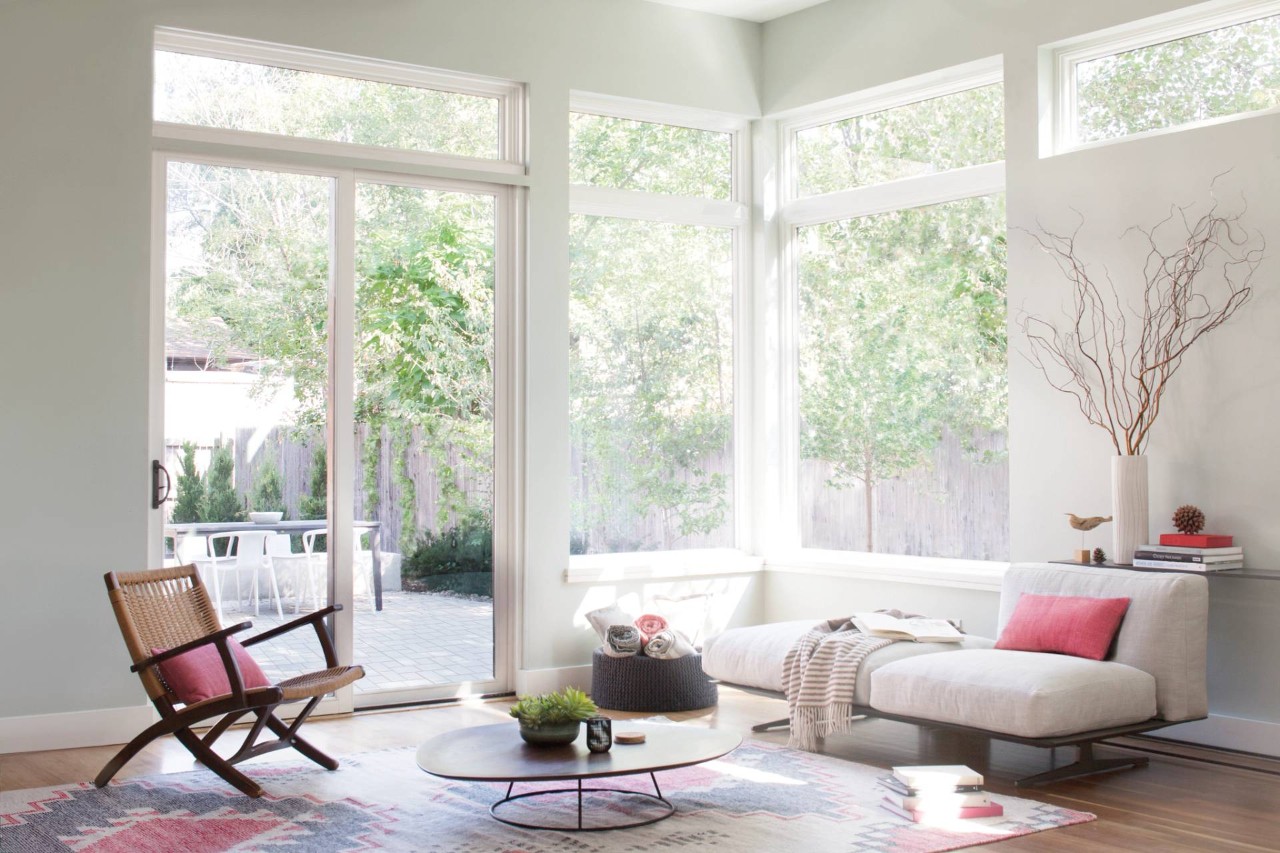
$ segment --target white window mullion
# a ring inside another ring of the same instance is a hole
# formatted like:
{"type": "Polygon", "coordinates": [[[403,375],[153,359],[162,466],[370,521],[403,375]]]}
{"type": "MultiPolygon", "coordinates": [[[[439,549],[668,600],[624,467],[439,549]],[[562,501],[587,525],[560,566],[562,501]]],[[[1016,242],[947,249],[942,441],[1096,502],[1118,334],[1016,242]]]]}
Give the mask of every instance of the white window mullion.
{"type": "MultiPolygon", "coordinates": [[[[354,172],[340,173],[335,183],[332,219],[334,234],[329,339],[330,364],[328,436],[329,460],[328,464],[329,534],[327,543],[329,600],[344,607],[335,616],[334,640],[339,662],[346,664],[353,660],[353,602],[354,502],[355,440],[354,417],[355,381],[354,371],[355,315],[356,185],[354,172]]],[[[339,702],[349,711],[353,703],[353,688],[348,687],[339,692],[339,702]]]]}
{"type": "Polygon", "coordinates": [[[800,199],[786,206],[784,213],[788,225],[809,225],[824,222],[873,215],[902,209],[920,207],[1000,192],[1005,189],[1005,167],[1003,161],[964,168],[800,199]]]}
{"type": "Polygon", "coordinates": [[[749,216],[748,205],[738,201],[723,201],[673,196],[629,190],[575,185],[570,189],[570,206],[573,213],[685,224],[734,228],[746,223],[749,216]]]}

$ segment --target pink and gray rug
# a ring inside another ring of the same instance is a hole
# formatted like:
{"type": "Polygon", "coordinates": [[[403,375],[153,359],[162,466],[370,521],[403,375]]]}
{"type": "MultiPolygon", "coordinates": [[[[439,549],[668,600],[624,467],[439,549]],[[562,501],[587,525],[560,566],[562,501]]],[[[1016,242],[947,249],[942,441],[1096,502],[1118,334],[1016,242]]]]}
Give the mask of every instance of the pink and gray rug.
{"type": "MultiPolygon", "coordinates": [[[[874,782],[881,769],[752,741],[717,762],[657,774],[660,786],[679,811],[668,820],[635,829],[572,835],[555,831],[525,831],[499,824],[488,815],[488,806],[505,792],[505,786],[441,781],[418,770],[411,748],[344,757],[341,769],[331,774],[309,763],[251,764],[248,770],[269,792],[259,800],[247,799],[206,770],[122,780],[101,790],[85,784],[0,793],[0,849],[8,853],[45,853],[70,850],[88,853],[187,853],[386,850],[473,853],[597,853],[650,850],[707,851],[890,851],[936,853],[1094,820],[1095,816],[1019,798],[995,796],[1005,806],[1005,817],[918,826],[877,807],[883,792],[874,782]]],[[[603,818],[625,798],[587,798],[588,814],[603,818]]],[[[546,821],[549,809],[572,809],[576,796],[526,806],[546,821]]],[[[649,777],[603,780],[613,786],[649,791],[649,777]]]]}

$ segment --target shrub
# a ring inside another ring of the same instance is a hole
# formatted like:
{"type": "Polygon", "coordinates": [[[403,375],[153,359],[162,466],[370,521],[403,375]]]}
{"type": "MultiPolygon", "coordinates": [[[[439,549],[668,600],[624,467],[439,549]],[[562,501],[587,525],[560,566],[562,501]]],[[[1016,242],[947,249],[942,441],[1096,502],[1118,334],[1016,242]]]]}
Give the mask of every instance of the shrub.
{"type": "Polygon", "coordinates": [[[440,534],[429,532],[420,537],[412,550],[405,555],[402,564],[402,578],[420,589],[452,591],[467,594],[492,596],[493,549],[491,525],[486,519],[467,520],[440,534]]]}
{"type": "Polygon", "coordinates": [[[206,493],[204,521],[213,522],[231,522],[242,521],[244,517],[239,497],[236,493],[233,480],[235,467],[230,443],[225,445],[220,440],[215,444],[206,480],[206,493]]]}
{"type": "Polygon", "coordinates": [[[191,523],[201,521],[205,495],[205,486],[202,477],[197,469],[195,460],[196,448],[191,442],[183,442],[182,449],[181,467],[177,479],[176,488],[177,494],[171,516],[172,523],[191,523]]]}
{"type": "Polygon", "coordinates": [[[250,495],[250,508],[256,511],[285,512],[286,508],[283,495],[283,479],[275,455],[269,453],[260,465],[254,479],[250,495]]]}

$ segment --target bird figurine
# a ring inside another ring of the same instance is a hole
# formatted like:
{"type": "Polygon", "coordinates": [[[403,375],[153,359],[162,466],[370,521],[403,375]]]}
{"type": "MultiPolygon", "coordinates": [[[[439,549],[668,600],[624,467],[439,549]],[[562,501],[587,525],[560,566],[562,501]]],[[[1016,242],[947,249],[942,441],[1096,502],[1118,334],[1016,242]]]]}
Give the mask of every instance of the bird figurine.
{"type": "Polygon", "coordinates": [[[1065,513],[1069,518],[1069,523],[1072,528],[1081,531],[1090,531],[1102,524],[1113,520],[1112,516],[1103,517],[1099,516],[1087,517],[1082,518],[1072,513],[1065,513]]]}

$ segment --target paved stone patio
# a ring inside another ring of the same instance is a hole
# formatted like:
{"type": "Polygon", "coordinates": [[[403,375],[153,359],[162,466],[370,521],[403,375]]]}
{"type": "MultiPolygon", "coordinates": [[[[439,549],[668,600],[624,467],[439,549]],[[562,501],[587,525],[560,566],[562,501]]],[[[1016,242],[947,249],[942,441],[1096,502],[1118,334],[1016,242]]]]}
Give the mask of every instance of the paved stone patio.
{"type": "MultiPolygon", "coordinates": [[[[439,594],[390,591],[383,594],[383,611],[374,612],[371,598],[358,595],[355,600],[354,661],[366,669],[366,677],[354,684],[358,694],[491,679],[493,674],[493,600],[475,600],[439,594]]],[[[315,631],[307,627],[254,648],[254,655],[269,679],[279,679],[325,666],[315,631]]],[[[279,618],[264,598],[260,616],[227,609],[225,622],[232,624],[246,618],[254,622],[254,634],[295,618],[292,598],[284,597],[284,619],[279,618]]]]}

